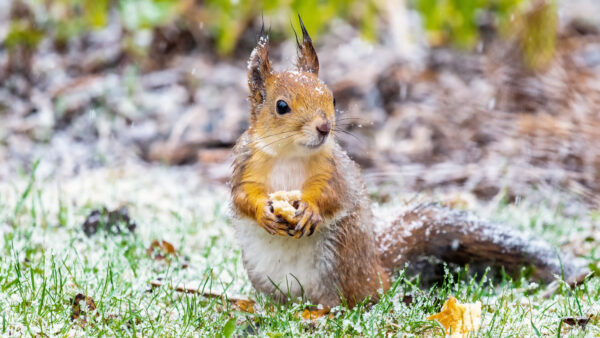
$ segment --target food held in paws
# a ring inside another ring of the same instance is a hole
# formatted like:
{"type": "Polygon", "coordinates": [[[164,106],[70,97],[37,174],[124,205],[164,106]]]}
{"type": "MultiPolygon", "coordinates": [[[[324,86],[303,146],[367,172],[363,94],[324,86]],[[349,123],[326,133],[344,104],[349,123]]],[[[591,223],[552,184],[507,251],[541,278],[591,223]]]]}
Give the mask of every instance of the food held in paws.
{"type": "Polygon", "coordinates": [[[290,191],[279,191],[269,194],[269,198],[272,201],[273,213],[280,216],[288,222],[293,222],[297,210],[294,206],[294,202],[298,202],[301,196],[301,192],[297,190],[290,191]]]}

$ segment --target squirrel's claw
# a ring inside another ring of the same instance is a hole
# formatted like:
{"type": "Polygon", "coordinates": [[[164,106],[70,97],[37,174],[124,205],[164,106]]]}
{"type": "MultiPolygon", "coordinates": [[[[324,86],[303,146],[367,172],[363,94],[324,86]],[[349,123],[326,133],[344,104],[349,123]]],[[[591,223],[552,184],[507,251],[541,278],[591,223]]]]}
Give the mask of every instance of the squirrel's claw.
{"type": "Polygon", "coordinates": [[[288,223],[283,220],[279,216],[274,214],[272,206],[269,202],[262,210],[261,216],[257,222],[268,232],[272,235],[276,234],[282,236],[293,236],[289,232],[289,227],[288,223]]]}
{"type": "Polygon", "coordinates": [[[290,236],[287,225],[275,221],[269,220],[264,220],[262,224],[261,224],[264,229],[272,235],[289,236],[290,236]]]}
{"type": "Polygon", "coordinates": [[[316,207],[312,206],[305,202],[302,202],[299,207],[296,216],[300,219],[296,225],[294,229],[295,233],[293,238],[299,238],[303,237],[308,228],[308,232],[307,236],[311,236],[322,219],[316,207]]]}
{"type": "Polygon", "coordinates": [[[276,235],[293,237],[297,239],[302,237],[306,234],[310,237],[315,231],[317,226],[322,220],[317,207],[306,202],[300,202],[297,209],[294,219],[288,220],[277,214],[273,208],[272,204],[269,200],[262,209],[257,221],[264,229],[272,235],[276,235]]]}

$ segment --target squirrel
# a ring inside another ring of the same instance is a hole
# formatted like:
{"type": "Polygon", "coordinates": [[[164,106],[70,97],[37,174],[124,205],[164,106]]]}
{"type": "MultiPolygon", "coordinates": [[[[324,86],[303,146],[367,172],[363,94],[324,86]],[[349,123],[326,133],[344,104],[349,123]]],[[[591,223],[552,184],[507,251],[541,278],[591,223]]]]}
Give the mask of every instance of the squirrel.
{"type": "Polygon", "coordinates": [[[262,28],[258,42],[248,61],[248,76],[250,113],[248,130],[241,135],[234,147],[233,173],[230,182],[235,233],[242,250],[243,263],[254,288],[281,301],[299,298],[330,308],[342,304],[352,307],[368,298],[376,302],[381,292],[388,289],[394,272],[407,266],[418,267],[425,257],[433,257],[446,262],[462,264],[492,264],[514,272],[524,266],[534,266],[534,276],[544,281],[551,281],[559,276],[568,279],[576,273],[576,264],[558,254],[552,246],[542,240],[526,236],[503,225],[481,220],[465,212],[453,210],[434,203],[420,204],[400,214],[392,224],[376,227],[370,201],[358,167],[334,139],[336,128],[336,102],[330,89],[318,78],[319,61],[309,35],[299,15],[302,34],[302,43],[296,34],[297,60],[295,69],[275,72],[269,59],[269,37],[262,28]],[[301,198],[293,203],[297,211],[289,218],[278,213],[269,194],[299,189],[301,198]]]}

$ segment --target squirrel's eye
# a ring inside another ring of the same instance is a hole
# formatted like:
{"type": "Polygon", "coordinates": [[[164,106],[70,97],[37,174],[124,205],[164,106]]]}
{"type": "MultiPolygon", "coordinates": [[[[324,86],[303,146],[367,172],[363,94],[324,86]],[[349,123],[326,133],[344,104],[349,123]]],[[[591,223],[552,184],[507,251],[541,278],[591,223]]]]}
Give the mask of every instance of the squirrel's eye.
{"type": "Polygon", "coordinates": [[[333,105],[335,109],[336,107],[336,100],[337,99],[333,98],[333,105]]]}
{"type": "Polygon", "coordinates": [[[278,114],[281,115],[285,114],[290,112],[290,108],[286,102],[282,100],[278,100],[276,104],[276,109],[278,114]]]}

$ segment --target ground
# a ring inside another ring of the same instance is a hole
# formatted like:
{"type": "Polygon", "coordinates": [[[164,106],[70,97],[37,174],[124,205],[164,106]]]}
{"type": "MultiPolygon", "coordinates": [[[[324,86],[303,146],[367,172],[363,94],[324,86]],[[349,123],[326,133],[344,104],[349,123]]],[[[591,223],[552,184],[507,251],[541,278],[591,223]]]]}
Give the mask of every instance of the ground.
{"type": "MultiPolygon", "coordinates": [[[[228,216],[228,191],[225,186],[206,182],[194,167],[175,168],[158,166],[148,167],[133,165],[127,167],[94,169],[61,181],[30,174],[0,185],[3,244],[0,268],[0,307],[2,314],[1,333],[11,335],[71,335],[90,334],[164,336],[255,334],[263,336],[300,335],[379,334],[433,336],[442,333],[440,325],[425,318],[439,311],[444,300],[452,294],[462,302],[482,301],[483,305],[482,329],[476,334],[484,336],[598,336],[600,332],[600,277],[591,277],[573,290],[559,283],[558,291],[549,298],[543,297],[548,287],[523,279],[496,281],[469,278],[464,270],[449,272],[443,284],[429,288],[419,288],[417,279],[399,275],[392,287],[376,305],[360,305],[353,309],[337,308],[332,316],[311,320],[300,316],[308,304],[294,303],[280,306],[252,290],[244,270],[228,216]],[[120,223],[121,233],[99,229],[89,238],[81,228],[90,212],[104,206],[111,210],[125,205],[136,227],[131,233],[120,223]],[[227,301],[227,297],[247,297],[256,301],[251,313],[227,301]],[[172,285],[188,287],[223,295],[215,298],[173,291],[172,285]],[[585,328],[566,324],[563,319],[588,317],[593,316],[585,328]],[[146,252],[153,240],[166,241],[174,246],[173,250],[159,246],[151,253],[146,252]],[[152,287],[151,281],[161,281],[164,286],[152,287]],[[86,305],[86,297],[91,297],[94,305],[86,305]],[[79,294],[79,301],[75,307],[72,300],[79,294]]],[[[599,235],[591,227],[597,227],[599,214],[578,215],[579,210],[571,210],[573,216],[560,216],[558,199],[532,202],[525,199],[515,204],[497,200],[486,203],[466,203],[466,207],[481,215],[514,225],[523,230],[536,233],[558,246],[573,248],[573,241],[582,249],[599,235]]],[[[378,213],[390,212],[401,200],[393,198],[383,205],[375,207],[378,213]]],[[[597,247],[590,250],[589,262],[600,262],[597,247]]],[[[384,187],[370,185],[373,196],[384,194],[384,187]]]]}
{"type": "MultiPolygon", "coordinates": [[[[46,36],[35,51],[0,48],[0,297],[0,335],[65,336],[98,335],[120,336],[345,335],[441,336],[442,327],[426,318],[439,311],[450,294],[462,302],[483,302],[483,321],[478,336],[600,336],[600,84],[600,26],[597,1],[561,1],[556,53],[546,69],[532,70],[523,63],[518,44],[491,31],[472,52],[446,46],[428,47],[420,32],[404,52],[385,34],[373,45],[361,39],[356,27],[334,20],[329,31],[314,41],[320,61],[320,78],[333,90],[337,103],[336,139],[363,170],[375,212],[385,218],[407,201],[437,201],[545,238],[558,249],[586,260],[593,273],[573,290],[559,280],[547,286],[529,280],[525,269],[521,278],[493,280],[448,266],[445,281],[429,288],[399,271],[392,288],[375,305],[364,303],[351,310],[340,306],[329,315],[312,321],[301,316],[310,303],[277,304],[251,289],[230,222],[228,181],[231,167],[231,146],[248,125],[246,62],[260,24],[258,17],[234,56],[220,59],[203,40],[182,50],[150,52],[141,63],[127,46],[128,33],[114,17],[106,27],[84,33],[61,48],[46,36]]],[[[186,44],[190,32],[174,25],[141,32],[156,47],[186,44]]],[[[276,70],[292,66],[296,51],[292,36],[274,37],[271,56],[276,70]]],[[[10,29],[8,5],[0,4],[0,38],[10,29]]]]}

